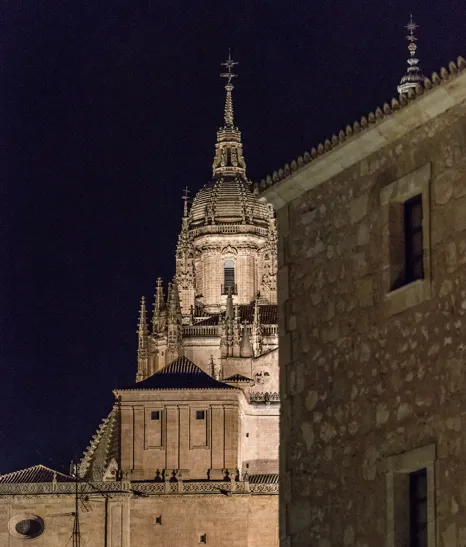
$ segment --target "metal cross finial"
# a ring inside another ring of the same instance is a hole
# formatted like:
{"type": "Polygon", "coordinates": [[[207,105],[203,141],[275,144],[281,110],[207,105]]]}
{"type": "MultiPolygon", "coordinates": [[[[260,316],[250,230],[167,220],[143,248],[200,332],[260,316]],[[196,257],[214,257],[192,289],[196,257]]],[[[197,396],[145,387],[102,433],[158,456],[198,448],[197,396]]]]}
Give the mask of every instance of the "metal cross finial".
{"type": "Polygon", "coordinates": [[[410,33],[410,35],[413,35],[415,29],[419,27],[418,26],[413,20],[413,17],[411,13],[410,15],[410,19],[408,23],[405,27],[410,33]]]}
{"type": "Polygon", "coordinates": [[[232,72],[232,68],[239,63],[234,61],[233,61],[231,57],[231,52],[229,48],[229,55],[227,61],[221,63],[221,65],[226,67],[227,71],[228,72],[222,73],[221,72],[220,76],[227,79],[227,85],[231,83],[231,81],[234,77],[238,76],[232,72]]]}

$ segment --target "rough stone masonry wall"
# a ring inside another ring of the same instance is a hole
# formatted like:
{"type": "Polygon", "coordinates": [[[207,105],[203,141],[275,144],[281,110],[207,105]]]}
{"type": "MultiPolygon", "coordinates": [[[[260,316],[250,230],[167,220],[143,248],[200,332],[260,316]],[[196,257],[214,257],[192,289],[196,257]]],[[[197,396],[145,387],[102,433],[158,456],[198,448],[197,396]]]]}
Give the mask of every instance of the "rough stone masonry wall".
{"type": "Polygon", "coordinates": [[[436,444],[435,479],[436,546],[459,547],[466,545],[466,356],[466,105],[458,106],[329,181],[323,183],[279,211],[279,268],[281,400],[281,545],[292,547],[334,547],[338,546],[377,547],[385,545],[387,529],[387,457],[430,444],[436,444]],[[430,201],[431,298],[389,317],[384,304],[386,292],[382,276],[384,229],[380,194],[384,187],[431,162],[430,201]]]}

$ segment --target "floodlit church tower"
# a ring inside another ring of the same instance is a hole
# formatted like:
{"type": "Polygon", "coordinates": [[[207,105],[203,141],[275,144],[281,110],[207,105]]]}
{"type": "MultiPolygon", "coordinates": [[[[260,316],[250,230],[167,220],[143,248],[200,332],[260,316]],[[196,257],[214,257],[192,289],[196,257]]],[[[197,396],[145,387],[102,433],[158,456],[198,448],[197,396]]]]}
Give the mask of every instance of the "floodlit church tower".
{"type": "Polygon", "coordinates": [[[45,546],[60,547],[67,542],[65,518],[69,520],[69,534],[78,541],[77,529],[87,544],[120,547],[183,546],[205,544],[217,546],[278,547],[278,481],[279,393],[276,273],[277,236],[274,210],[256,197],[247,178],[240,133],[233,120],[232,84],[234,63],[230,56],[225,63],[226,97],[223,128],[218,129],[212,180],[200,190],[189,207],[187,189],[184,195],[183,217],[176,252],[176,274],[167,284],[157,279],[150,327],[145,297],[141,299],[137,335],[137,381],[114,390],[115,404],[93,436],[78,467],[73,467],[76,479],[41,466],[0,476],[0,491],[9,495],[0,499],[0,545],[6,544],[10,534],[18,541],[43,536],[45,546]],[[27,492],[29,501],[16,505],[9,493],[27,492]],[[93,511],[80,510],[82,500],[93,511]]]}
{"type": "Polygon", "coordinates": [[[419,66],[418,67],[419,60],[416,56],[417,45],[415,43],[417,39],[413,32],[419,27],[413,20],[412,14],[408,23],[405,28],[408,30],[408,34],[407,39],[409,43],[408,47],[410,55],[408,61],[408,67],[404,76],[402,77],[397,89],[400,94],[408,93],[409,89],[415,88],[417,84],[423,84],[425,78],[419,66]]]}
{"type": "MultiPolygon", "coordinates": [[[[247,177],[240,130],[235,126],[232,95],[235,62],[230,58],[223,64],[227,70],[220,76],[226,79],[225,92],[224,125],[217,132],[212,180],[199,191],[189,208],[188,189],[185,190],[182,223],[176,251],[176,274],[165,301],[161,279],[157,281],[151,334],[144,337],[144,351],[138,353],[137,381],[143,380],[161,369],[178,356],[184,356],[196,363],[207,373],[212,374],[211,359],[224,378],[238,373],[252,379],[254,374],[262,372],[263,355],[277,349],[277,293],[276,280],[277,258],[277,235],[274,212],[272,208],[257,198],[247,177]],[[247,349],[250,345],[252,349],[250,356],[247,349]]],[[[278,392],[278,379],[267,386],[274,392],[278,392]]]]}

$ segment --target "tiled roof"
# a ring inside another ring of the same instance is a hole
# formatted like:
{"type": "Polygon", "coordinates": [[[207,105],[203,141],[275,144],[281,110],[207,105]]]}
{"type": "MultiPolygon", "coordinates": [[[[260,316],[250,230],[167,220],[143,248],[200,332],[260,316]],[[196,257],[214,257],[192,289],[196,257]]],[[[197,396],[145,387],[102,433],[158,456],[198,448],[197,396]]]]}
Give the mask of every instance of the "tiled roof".
{"type": "Polygon", "coordinates": [[[194,326],[215,326],[219,324],[219,322],[220,314],[216,314],[209,317],[205,318],[198,322],[194,323],[193,327],[194,326]]]}
{"type": "Polygon", "coordinates": [[[278,484],[279,482],[279,475],[277,474],[256,474],[254,475],[250,475],[249,478],[249,482],[255,484],[278,484]]]}
{"type": "Polygon", "coordinates": [[[232,376],[223,380],[226,382],[249,382],[253,381],[251,379],[239,374],[236,374],[232,376]]]}
{"type": "Polygon", "coordinates": [[[448,64],[448,68],[442,67],[438,73],[434,72],[429,80],[426,76],[423,83],[396,98],[392,98],[391,102],[377,108],[366,116],[362,116],[360,121],[356,120],[353,124],[341,129],[338,134],[334,134],[323,142],[312,148],[310,152],[306,151],[303,155],[292,161],[255,184],[256,189],[263,191],[289,176],[293,172],[300,170],[307,164],[311,162],[347,141],[355,135],[360,133],[390,116],[396,111],[404,107],[436,86],[441,85],[454,78],[466,68],[466,60],[460,56],[456,62],[452,61],[448,64]]]}
{"type": "MultiPolygon", "coordinates": [[[[259,305],[260,315],[260,320],[262,325],[274,325],[278,324],[278,305],[259,305]]],[[[250,304],[250,305],[239,305],[240,314],[240,318],[241,322],[247,321],[248,323],[252,323],[254,318],[254,305],[250,304]]]]}
{"type": "Polygon", "coordinates": [[[55,481],[58,482],[74,482],[74,478],[39,464],[29,468],[2,475],[0,475],[0,484],[23,483],[47,483],[55,481]]]}
{"type": "MultiPolygon", "coordinates": [[[[274,325],[278,324],[278,305],[259,305],[261,324],[264,325],[274,325]]],[[[240,321],[242,322],[246,321],[249,323],[253,323],[254,313],[254,307],[253,303],[248,305],[239,305],[240,321]]],[[[220,315],[216,314],[202,320],[194,324],[194,326],[215,326],[219,324],[219,319],[220,315]]]]}
{"type": "Polygon", "coordinates": [[[173,361],[147,379],[121,389],[124,390],[155,390],[178,389],[236,389],[226,384],[216,380],[202,370],[190,360],[185,357],[179,357],[173,361]]]}
{"type": "Polygon", "coordinates": [[[103,420],[96,433],[92,438],[90,445],[87,448],[80,463],[79,472],[80,477],[88,480],[99,481],[103,479],[106,470],[112,458],[119,462],[118,454],[120,435],[120,414],[119,408],[116,404],[106,419],[103,420]]]}

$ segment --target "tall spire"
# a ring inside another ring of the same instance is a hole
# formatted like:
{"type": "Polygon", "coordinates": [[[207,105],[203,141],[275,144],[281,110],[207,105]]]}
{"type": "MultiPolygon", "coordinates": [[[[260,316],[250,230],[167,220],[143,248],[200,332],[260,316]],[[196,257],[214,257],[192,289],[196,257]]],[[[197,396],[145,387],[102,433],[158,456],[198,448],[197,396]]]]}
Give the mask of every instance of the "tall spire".
{"type": "Polygon", "coordinates": [[[160,277],[157,279],[157,283],[155,291],[154,303],[152,323],[152,334],[156,334],[161,332],[164,330],[166,321],[166,309],[164,299],[164,295],[162,281],[160,277]]]}
{"type": "Polygon", "coordinates": [[[259,299],[257,296],[254,303],[254,316],[252,328],[252,346],[254,357],[259,357],[262,353],[263,332],[262,331],[260,313],[259,303],[259,299]]]}
{"type": "Polygon", "coordinates": [[[245,177],[246,171],[246,167],[242,151],[241,134],[237,127],[234,126],[234,120],[232,94],[234,87],[231,82],[237,75],[232,72],[233,67],[239,63],[232,60],[230,51],[228,58],[225,62],[221,63],[226,69],[220,76],[228,81],[225,86],[226,94],[224,116],[224,127],[219,129],[217,133],[217,138],[216,151],[213,166],[213,176],[219,178],[225,176],[240,176],[245,177]]]}
{"type": "Polygon", "coordinates": [[[402,77],[397,89],[400,94],[407,93],[410,89],[415,87],[419,83],[423,83],[424,77],[420,68],[418,65],[419,60],[416,56],[416,51],[417,47],[416,43],[417,39],[414,33],[418,26],[413,20],[412,14],[411,13],[409,22],[405,27],[408,31],[407,39],[409,43],[408,48],[410,55],[407,61],[408,67],[404,76],[402,77]]]}
{"type": "Polygon", "coordinates": [[[138,327],[138,370],[136,380],[140,381],[146,378],[148,374],[148,338],[147,315],[144,295],[141,299],[138,327]]]}
{"type": "Polygon", "coordinates": [[[168,362],[182,355],[182,316],[178,288],[176,279],[175,277],[170,286],[169,293],[167,327],[167,354],[168,362]]]}
{"type": "Polygon", "coordinates": [[[231,56],[231,52],[229,49],[229,55],[227,61],[220,63],[226,67],[226,72],[220,74],[220,76],[227,79],[227,82],[225,86],[226,94],[225,110],[224,113],[225,127],[233,128],[233,110],[232,95],[232,91],[234,87],[230,81],[234,78],[238,76],[232,72],[232,68],[239,63],[232,60],[231,56]]]}

